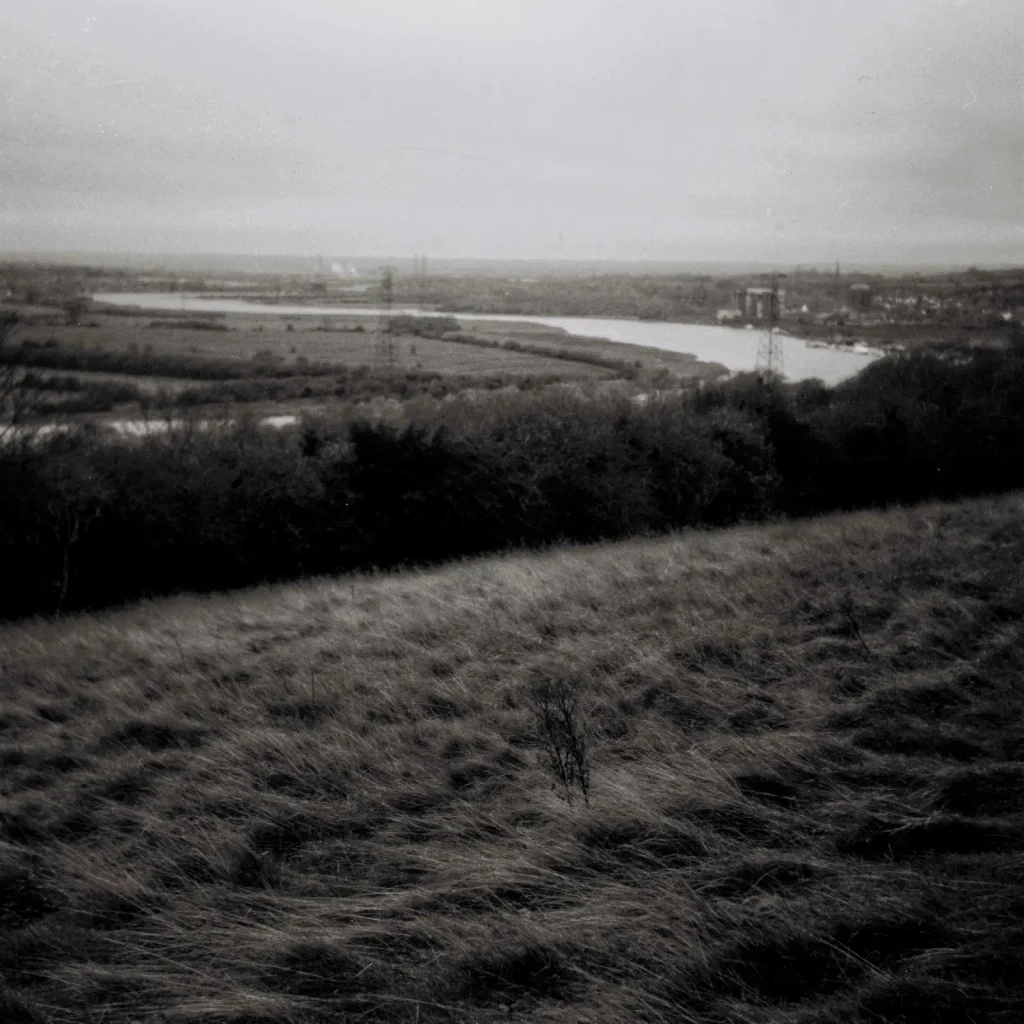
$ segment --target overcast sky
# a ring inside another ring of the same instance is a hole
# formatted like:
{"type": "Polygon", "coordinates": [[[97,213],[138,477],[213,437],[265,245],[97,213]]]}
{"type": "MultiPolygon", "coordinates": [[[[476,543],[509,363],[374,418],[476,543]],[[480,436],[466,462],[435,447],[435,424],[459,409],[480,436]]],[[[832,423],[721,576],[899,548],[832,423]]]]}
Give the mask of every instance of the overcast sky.
{"type": "Polygon", "coordinates": [[[702,260],[1024,262],[1024,2],[1018,0],[242,0],[20,0],[0,12],[0,249],[266,253],[702,260]]]}

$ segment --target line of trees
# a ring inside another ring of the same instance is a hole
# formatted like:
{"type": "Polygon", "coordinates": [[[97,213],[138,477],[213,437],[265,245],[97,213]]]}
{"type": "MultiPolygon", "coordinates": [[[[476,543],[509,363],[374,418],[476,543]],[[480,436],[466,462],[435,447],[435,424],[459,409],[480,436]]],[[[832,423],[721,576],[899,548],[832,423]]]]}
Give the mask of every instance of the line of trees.
{"type": "Polygon", "coordinates": [[[202,591],[325,573],[431,563],[478,553],[568,541],[585,542],[685,527],[710,526],[1024,487],[1024,343],[1005,354],[979,352],[960,361],[918,356],[879,361],[834,390],[815,383],[767,388],[748,377],[639,405],[623,397],[584,398],[567,391],[494,395],[480,401],[412,402],[401,422],[362,419],[277,432],[242,423],[207,430],[185,421],[162,434],[128,442],[108,442],[86,431],[5,445],[0,452],[0,614],[7,617],[93,607],[179,590],[202,591]]]}
{"type": "Polygon", "coordinates": [[[0,348],[0,365],[7,367],[27,367],[67,371],[121,373],[126,374],[204,380],[236,380],[265,374],[268,364],[273,366],[275,376],[329,376],[338,373],[338,366],[330,363],[308,361],[303,364],[282,365],[269,351],[260,358],[260,353],[250,361],[179,354],[164,354],[147,351],[90,349],[65,347],[54,339],[44,343],[25,341],[19,345],[0,348]]]}

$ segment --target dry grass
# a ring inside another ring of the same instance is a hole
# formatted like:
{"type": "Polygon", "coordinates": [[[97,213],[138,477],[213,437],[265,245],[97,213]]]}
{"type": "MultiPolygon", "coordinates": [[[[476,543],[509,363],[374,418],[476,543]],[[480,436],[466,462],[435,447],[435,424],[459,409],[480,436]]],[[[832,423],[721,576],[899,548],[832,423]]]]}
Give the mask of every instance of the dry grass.
{"type": "Polygon", "coordinates": [[[1019,1020],[1024,996],[1024,909],[1019,852],[1024,834],[1022,499],[1010,498],[488,560],[419,574],[316,582],[205,599],[180,598],[62,622],[7,626],[0,631],[0,969],[7,985],[0,1016],[7,1021],[277,1024],[338,1021],[759,1022],[895,1022],[929,1024],[1019,1020]],[[575,683],[590,745],[590,803],[565,804],[549,777],[528,695],[540,680],[575,683]]]}

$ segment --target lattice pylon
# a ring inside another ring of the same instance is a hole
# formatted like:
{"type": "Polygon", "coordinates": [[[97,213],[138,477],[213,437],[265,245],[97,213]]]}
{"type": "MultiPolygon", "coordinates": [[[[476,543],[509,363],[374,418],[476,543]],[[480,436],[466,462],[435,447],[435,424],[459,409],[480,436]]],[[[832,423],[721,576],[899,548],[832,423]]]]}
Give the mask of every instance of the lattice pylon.
{"type": "Polygon", "coordinates": [[[780,380],[784,379],[784,361],[783,338],[776,328],[778,313],[778,293],[777,288],[774,284],[769,298],[770,306],[768,313],[768,327],[759,340],[755,369],[761,379],[780,380]]]}
{"type": "Polygon", "coordinates": [[[761,376],[779,379],[784,378],[784,355],[782,338],[773,326],[763,334],[759,342],[755,369],[761,376]]]}

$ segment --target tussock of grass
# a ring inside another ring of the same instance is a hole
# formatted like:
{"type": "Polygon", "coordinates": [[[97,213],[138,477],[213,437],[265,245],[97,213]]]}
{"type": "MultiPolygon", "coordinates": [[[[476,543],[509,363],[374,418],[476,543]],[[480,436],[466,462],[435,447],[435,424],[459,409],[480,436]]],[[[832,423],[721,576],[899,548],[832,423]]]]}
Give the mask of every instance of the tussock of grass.
{"type": "Polygon", "coordinates": [[[1019,1020],[1024,998],[1024,909],[1018,853],[1024,840],[1024,699],[1021,695],[1024,539],[1019,495],[993,500],[486,560],[435,571],[262,589],[202,600],[184,597],[61,622],[6,625],[0,632],[0,1016],[5,1021],[212,1024],[360,1021],[740,1022],[966,1022],[1019,1020]],[[530,697],[542,683],[571,684],[589,737],[591,802],[567,805],[550,777],[530,697]]]}

